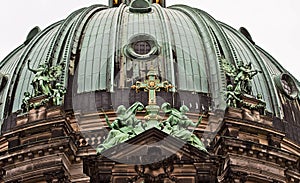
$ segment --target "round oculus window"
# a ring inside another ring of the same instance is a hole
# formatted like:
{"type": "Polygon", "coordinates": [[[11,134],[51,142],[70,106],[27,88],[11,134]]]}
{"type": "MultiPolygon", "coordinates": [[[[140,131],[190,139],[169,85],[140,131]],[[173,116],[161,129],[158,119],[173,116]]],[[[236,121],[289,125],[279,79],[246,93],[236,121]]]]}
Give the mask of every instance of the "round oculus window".
{"type": "Polygon", "coordinates": [[[281,83],[284,90],[288,95],[291,95],[293,91],[289,83],[287,83],[289,82],[285,80],[281,80],[281,83]]]}
{"type": "Polygon", "coordinates": [[[276,83],[279,88],[287,97],[291,99],[295,99],[298,95],[299,92],[297,87],[294,81],[290,75],[285,73],[277,77],[276,78],[276,83]]]}
{"type": "Polygon", "coordinates": [[[152,35],[139,34],[132,37],[129,42],[124,48],[124,52],[126,56],[132,59],[137,60],[143,60],[145,61],[152,60],[158,56],[160,48],[157,42],[154,37],[150,36],[152,35]]]}

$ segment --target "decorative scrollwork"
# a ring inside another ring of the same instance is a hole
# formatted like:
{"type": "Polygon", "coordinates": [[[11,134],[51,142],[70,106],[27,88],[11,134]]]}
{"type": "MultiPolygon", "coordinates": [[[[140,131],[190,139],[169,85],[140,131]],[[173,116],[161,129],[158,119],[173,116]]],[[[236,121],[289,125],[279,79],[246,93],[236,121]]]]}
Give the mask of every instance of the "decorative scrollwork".
{"type": "Polygon", "coordinates": [[[150,163],[152,164],[142,165],[135,165],[135,170],[137,174],[136,176],[128,179],[128,182],[131,183],[138,181],[139,179],[143,179],[144,181],[144,183],[151,183],[164,182],[165,179],[168,179],[176,183],[178,182],[178,179],[174,176],[172,174],[174,170],[174,162],[177,157],[176,156],[176,155],[171,156],[171,157],[158,162],[150,163]],[[164,173],[161,173],[156,175],[156,172],[160,170],[161,169],[162,169],[164,173]]]}

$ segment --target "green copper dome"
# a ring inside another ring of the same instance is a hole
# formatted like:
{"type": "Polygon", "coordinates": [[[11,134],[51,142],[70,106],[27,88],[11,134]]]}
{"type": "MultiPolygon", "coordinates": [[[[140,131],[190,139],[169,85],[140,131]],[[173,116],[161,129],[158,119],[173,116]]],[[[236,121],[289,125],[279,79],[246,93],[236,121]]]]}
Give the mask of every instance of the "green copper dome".
{"type": "MultiPolygon", "coordinates": [[[[244,34],[225,24],[216,20],[204,11],[184,5],[176,5],[166,8],[156,4],[149,4],[143,5],[143,11],[138,11],[139,6],[133,7],[122,3],[119,7],[112,8],[102,5],[96,5],[78,10],[69,15],[66,19],[53,24],[40,32],[36,31],[36,35],[16,49],[0,63],[0,72],[8,77],[6,85],[1,88],[1,96],[2,104],[0,108],[2,121],[9,118],[21,109],[22,100],[26,91],[34,91],[31,82],[34,75],[27,67],[27,63],[30,59],[30,68],[36,68],[41,64],[57,65],[63,63],[65,67],[60,81],[68,89],[65,98],[65,107],[71,108],[74,96],[96,92],[117,93],[117,91],[129,90],[134,83],[146,77],[148,71],[152,68],[157,72],[159,77],[170,82],[174,86],[173,93],[186,93],[192,95],[200,94],[209,97],[211,101],[208,110],[224,110],[226,106],[224,94],[227,86],[226,74],[222,67],[222,60],[226,60],[233,65],[252,63],[252,67],[262,72],[253,77],[252,86],[253,95],[261,94],[263,99],[266,103],[266,109],[272,116],[282,119],[286,116],[282,97],[289,94],[276,85],[275,78],[288,73],[275,59],[253,42],[250,35],[244,34]]],[[[201,104],[197,102],[187,101],[188,99],[172,97],[173,103],[179,102],[187,105],[191,108],[199,109],[201,104]]],[[[291,101],[291,105],[298,105],[298,90],[299,86],[297,82],[291,101]]],[[[296,82],[292,76],[289,82],[296,82]]]]}

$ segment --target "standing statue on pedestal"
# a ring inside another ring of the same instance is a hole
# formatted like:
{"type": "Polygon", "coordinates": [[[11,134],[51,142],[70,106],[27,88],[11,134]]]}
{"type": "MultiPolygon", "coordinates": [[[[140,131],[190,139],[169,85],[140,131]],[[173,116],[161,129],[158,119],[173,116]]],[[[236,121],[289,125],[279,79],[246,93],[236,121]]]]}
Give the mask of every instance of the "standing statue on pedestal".
{"type": "Polygon", "coordinates": [[[34,73],[35,74],[31,84],[32,85],[34,90],[34,94],[30,94],[29,92],[25,92],[21,107],[24,113],[34,108],[38,108],[44,105],[51,103],[54,105],[59,106],[57,105],[62,105],[63,97],[66,92],[66,90],[63,84],[59,82],[63,73],[64,65],[63,63],[55,66],[49,67],[48,63],[40,64],[37,69],[34,69],[30,68],[30,60],[27,62],[28,70],[34,73]],[[30,99],[36,97],[41,97],[43,98],[39,100],[41,101],[30,102],[30,99]]]}
{"type": "Polygon", "coordinates": [[[40,64],[37,69],[31,69],[29,63],[30,63],[30,59],[27,63],[28,63],[28,70],[29,70],[35,74],[35,75],[31,83],[34,89],[34,96],[45,95],[50,95],[51,93],[51,82],[52,78],[49,77],[49,68],[47,64],[48,63],[40,64]]]}

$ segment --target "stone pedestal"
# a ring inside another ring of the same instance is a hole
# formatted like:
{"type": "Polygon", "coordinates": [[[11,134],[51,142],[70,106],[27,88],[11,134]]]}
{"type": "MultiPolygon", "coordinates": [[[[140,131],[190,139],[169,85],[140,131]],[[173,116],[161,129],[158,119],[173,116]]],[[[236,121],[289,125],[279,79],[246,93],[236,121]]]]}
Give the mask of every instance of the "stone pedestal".
{"type": "Polygon", "coordinates": [[[49,101],[47,96],[43,95],[42,96],[34,97],[30,99],[29,98],[29,102],[35,108],[30,109],[28,112],[24,113],[21,114],[17,116],[16,125],[17,126],[23,125],[30,122],[38,121],[43,120],[54,117],[59,117],[63,115],[62,108],[59,106],[53,106],[53,105],[52,101],[49,101]]]}
{"type": "Polygon", "coordinates": [[[147,127],[146,125],[145,130],[147,130],[151,128],[158,127],[159,123],[159,122],[161,119],[162,118],[158,115],[160,108],[160,107],[156,105],[148,105],[147,107],[146,105],[147,116],[145,116],[147,127]]]}

